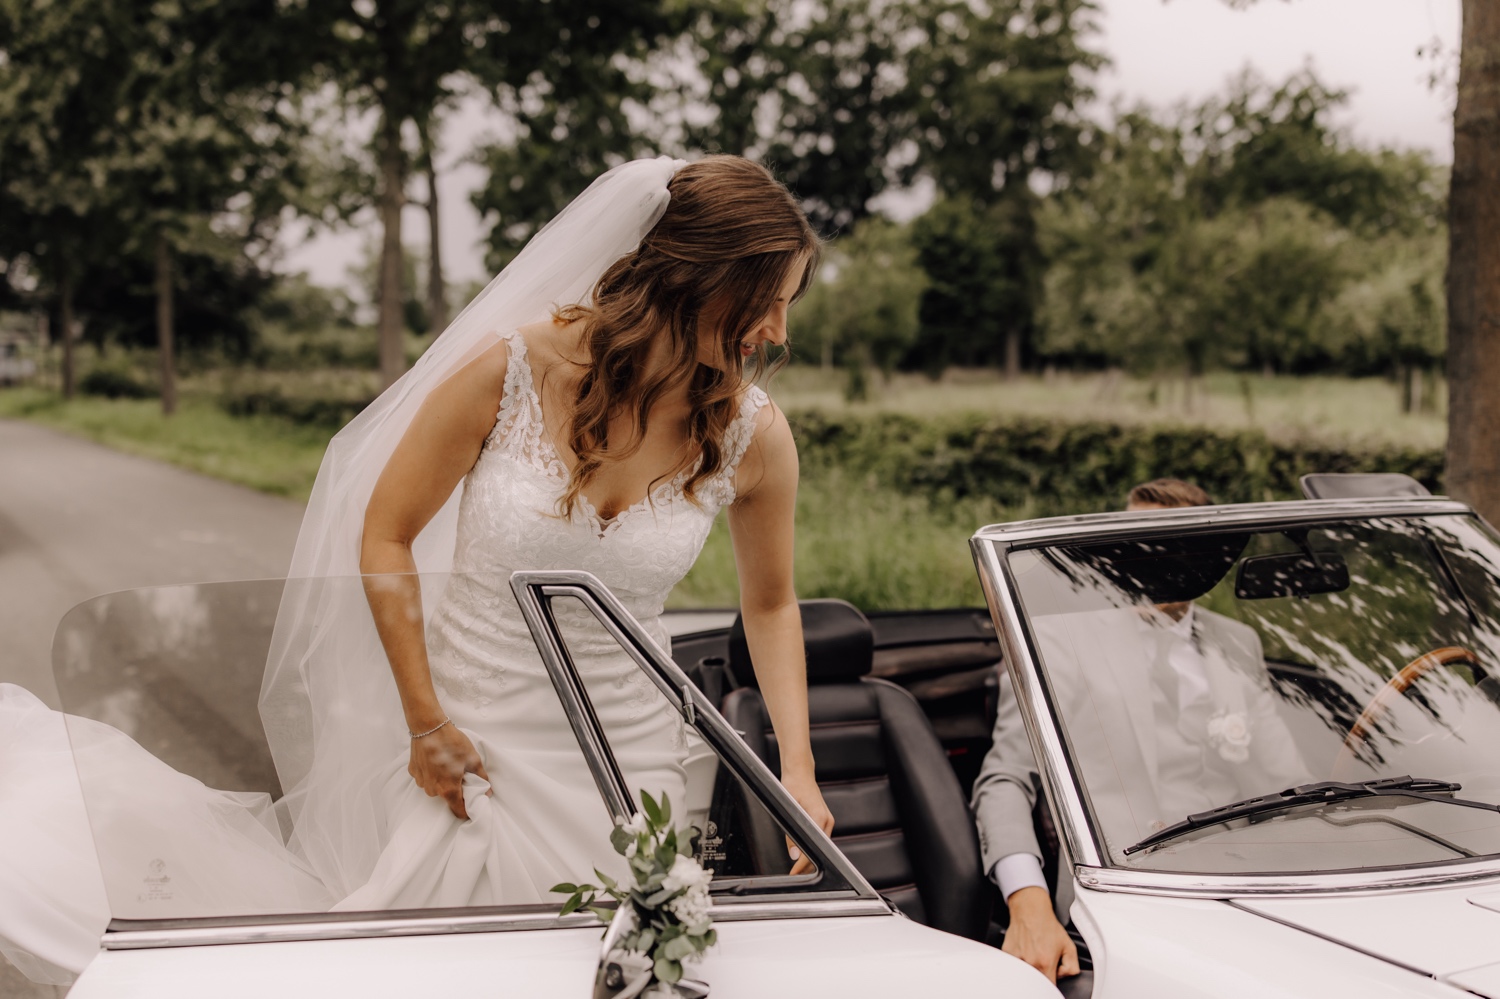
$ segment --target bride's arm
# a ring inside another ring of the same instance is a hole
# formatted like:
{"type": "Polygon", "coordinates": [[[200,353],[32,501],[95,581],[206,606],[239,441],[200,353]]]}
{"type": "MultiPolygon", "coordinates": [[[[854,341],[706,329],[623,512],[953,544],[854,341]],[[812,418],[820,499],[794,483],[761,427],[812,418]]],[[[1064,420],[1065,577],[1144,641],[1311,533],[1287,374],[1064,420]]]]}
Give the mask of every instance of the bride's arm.
{"type": "MultiPolygon", "coordinates": [[[[769,405],[770,423],[758,428],[746,460],[756,467],[741,466],[738,478],[751,480],[730,507],[728,517],[740,588],[741,615],[756,676],[780,749],[782,783],[825,833],[833,829],[833,819],[818,788],[810,743],[805,655],[800,613],[793,584],[794,518],[798,471],[795,443],[785,417],[775,405],[769,405]]],[[[793,874],[810,869],[810,864],[799,856],[793,874]]]]}
{"type": "Polygon", "coordinates": [[[360,565],[370,606],[397,685],[410,733],[432,733],[412,740],[409,773],[428,795],[444,797],[457,817],[467,818],[462,795],[462,778],[467,771],[489,779],[470,740],[446,721],[432,682],[424,638],[420,591],[412,544],[473,465],[494,422],[501,400],[507,356],[504,344],[497,344],[435,389],[424,402],[379,477],[365,512],[360,565]]]}

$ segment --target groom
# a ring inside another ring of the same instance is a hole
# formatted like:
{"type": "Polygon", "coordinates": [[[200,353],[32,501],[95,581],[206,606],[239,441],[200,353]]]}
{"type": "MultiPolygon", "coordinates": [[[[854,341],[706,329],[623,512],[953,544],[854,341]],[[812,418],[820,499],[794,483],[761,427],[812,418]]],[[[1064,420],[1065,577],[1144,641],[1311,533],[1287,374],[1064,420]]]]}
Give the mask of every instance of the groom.
{"type": "MultiPolygon", "coordinates": [[[[1074,746],[1105,829],[1131,828],[1135,816],[1155,817],[1136,839],[1196,811],[1305,781],[1306,771],[1265,687],[1252,678],[1265,676],[1261,644],[1254,629],[1186,601],[1146,608],[1139,619],[1133,612],[1090,618],[1093,629],[1064,624],[1069,615],[1035,621],[1039,642],[1056,650],[1048,665],[1067,720],[1085,715],[1085,710],[1069,711],[1067,704],[1098,696],[1135,708],[1112,715],[1107,726],[1072,733],[1074,746]],[[1137,749],[1136,766],[1088,766],[1137,749]],[[1119,786],[1131,774],[1144,778],[1133,787],[1119,786]],[[1061,629],[1051,642],[1046,632],[1061,629]]],[[[974,786],[973,803],[986,869],[1005,898],[1010,918],[1002,948],[1055,979],[1079,973],[1077,950],[1063,925],[1073,894],[1067,870],[1058,873],[1058,899],[1050,898],[1032,822],[1036,767],[1008,675],[1002,670],[993,743],[974,786]]],[[[1125,509],[1135,511],[1209,505],[1212,501],[1200,487],[1177,479],[1160,479],[1133,487],[1125,509]]]]}

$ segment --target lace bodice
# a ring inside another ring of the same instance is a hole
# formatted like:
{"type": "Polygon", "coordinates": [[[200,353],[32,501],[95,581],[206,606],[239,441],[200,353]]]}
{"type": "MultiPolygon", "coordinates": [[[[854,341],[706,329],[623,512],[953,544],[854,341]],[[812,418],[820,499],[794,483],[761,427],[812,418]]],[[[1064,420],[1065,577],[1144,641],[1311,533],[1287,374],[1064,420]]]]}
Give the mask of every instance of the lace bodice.
{"type": "MultiPolygon", "coordinates": [[[[506,668],[542,669],[508,582],[511,571],[522,569],[582,569],[596,574],[665,647],[669,641],[658,620],[668,594],[695,562],[719,510],[734,500],[736,471],[753,435],[756,416],[769,399],[759,387],[749,387],[723,442],[724,469],[697,489],[697,505],[681,493],[689,470],[657,486],[644,498],[605,523],[585,497],[569,520],[558,515],[559,503],[570,474],[548,438],[523,336],[507,334],[508,362],[502,401],[495,426],[464,483],[457,527],[454,573],[450,582],[429,628],[434,675],[449,693],[480,704],[492,699],[503,685],[506,668]]],[[[616,652],[613,642],[579,609],[557,606],[573,655],[616,652]]]]}

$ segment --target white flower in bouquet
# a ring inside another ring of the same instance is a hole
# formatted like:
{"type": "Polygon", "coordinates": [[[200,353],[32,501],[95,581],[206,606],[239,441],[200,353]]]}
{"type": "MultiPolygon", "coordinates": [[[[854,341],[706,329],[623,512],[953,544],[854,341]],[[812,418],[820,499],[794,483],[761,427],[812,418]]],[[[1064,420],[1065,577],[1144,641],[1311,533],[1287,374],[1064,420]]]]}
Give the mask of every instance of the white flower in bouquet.
{"type": "Polygon", "coordinates": [[[712,878],[692,856],[684,854],[678,854],[662,882],[662,889],[674,892],[684,888],[702,887],[706,889],[712,878]]]}
{"type": "Polygon", "coordinates": [[[611,836],[612,846],[627,860],[636,885],[627,887],[595,869],[604,886],[559,884],[551,890],[571,895],[563,907],[564,914],[586,907],[605,923],[611,921],[617,912],[630,911],[634,917],[630,930],[621,934],[615,949],[626,955],[635,955],[647,961],[654,981],[673,984],[682,978],[684,964],[696,959],[717,940],[709,913],[711,902],[709,887],[713,876],[691,854],[699,832],[694,826],[680,831],[672,825],[669,799],[663,794],[660,804],[643,790],[641,812],[618,824],[611,836]],[[612,909],[594,904],[600,892],[615,900],[619,907],[612,909]]]}

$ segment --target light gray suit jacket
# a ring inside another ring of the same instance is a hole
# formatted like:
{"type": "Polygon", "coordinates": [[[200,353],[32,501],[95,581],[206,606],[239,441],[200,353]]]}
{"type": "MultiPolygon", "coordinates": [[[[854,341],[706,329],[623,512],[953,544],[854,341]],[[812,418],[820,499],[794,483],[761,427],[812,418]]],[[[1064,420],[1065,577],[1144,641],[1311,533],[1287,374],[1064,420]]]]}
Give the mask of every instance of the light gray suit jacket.
{"type": "MultiPolygon", "coordinates": [[[[1162,815],[1156,792],[1158,742],[1152,696],[1152,644],[1144,640],[1142,620],[1134,610],[1122,609],[1042,616],[1031,622],[1082,781],[1107,842],[1117,850],[1149,835],[1152,821],[1171,823],[1185,816],[1162,815]]],[[[1259,635],[1248,626],[1197,606],[1195,626],[1214,713],[1237,714],[1247,722],[1250,734],[1247,761],[1226,765],[1244,796],[1277,790],[1308,780],[1307,770],[1276,707],[1266,674],[1259,635]]],[[[1007,670],[1002,668],[993,743],[975,783],[972,800],[987,873],[1004,856],[1018,852],[1042,856],[1031,821],[1036,792],[1032,775],[1038,771],[1007,670]]],[[[1071,878],[1060,873],[1055,906],[1063,922],[1072,900],[1071,878]]],[[[1069,870],[1070,858],[1062,857],[1063,872],[1069,870]]]]}

